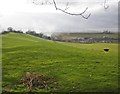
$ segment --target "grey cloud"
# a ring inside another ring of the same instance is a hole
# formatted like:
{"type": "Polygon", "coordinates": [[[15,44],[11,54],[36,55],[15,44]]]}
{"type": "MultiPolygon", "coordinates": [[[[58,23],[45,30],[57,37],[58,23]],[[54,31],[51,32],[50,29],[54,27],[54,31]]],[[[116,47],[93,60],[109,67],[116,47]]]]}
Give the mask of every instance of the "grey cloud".
{"type": "Polygon", "coordinates": [[[2,23],[1,23],[4,28],[8,28],[6,27],[11,26],[14,28],[20,29],[19,28],[24,30],[29,29],[37,30],[37,32],[49,33],[54,32],[78,32],[82,31],[97,30],[103,30],[107,29],[112,30],[117,30],[118,22],[118,18],[117,20],[118,15],[117,11],[117,7],[113,6],[111,6],[111,8],[106,11],[103,9],[100,10],[92,13],[91,17],[87,20],[84,19],[80,16],[72,16],[65,14],[61,12],[62,13],[26,13],[20,12],[15,15],[7,17],[1,20],[2,23]]]}

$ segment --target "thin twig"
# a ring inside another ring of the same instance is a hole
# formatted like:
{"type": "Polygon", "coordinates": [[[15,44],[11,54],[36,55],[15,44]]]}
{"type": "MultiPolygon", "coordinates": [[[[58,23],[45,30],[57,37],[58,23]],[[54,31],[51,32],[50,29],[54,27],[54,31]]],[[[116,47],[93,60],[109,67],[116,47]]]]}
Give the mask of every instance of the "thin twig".
{"type": "Polygon", "coordinates": [[[65,10],[66,10],[70,7],[68,7],[69,2],[67,2],[65,10]]]}
{"type": "Polygon", "coordinates": [[[110,6],[106,5],[106,0],[104,2],[104,9],[108,9],[109,7],[110,6]]]}

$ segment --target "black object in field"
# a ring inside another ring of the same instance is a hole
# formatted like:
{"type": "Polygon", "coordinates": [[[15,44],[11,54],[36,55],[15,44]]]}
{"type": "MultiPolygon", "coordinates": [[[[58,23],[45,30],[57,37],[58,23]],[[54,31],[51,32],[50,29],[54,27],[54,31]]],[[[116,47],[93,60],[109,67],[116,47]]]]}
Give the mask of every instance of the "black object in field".
{"type": "Polygon", "coordinates": [[[104,48],[104,51],[107,52],[109,51],[109,48],[104,48]]]}

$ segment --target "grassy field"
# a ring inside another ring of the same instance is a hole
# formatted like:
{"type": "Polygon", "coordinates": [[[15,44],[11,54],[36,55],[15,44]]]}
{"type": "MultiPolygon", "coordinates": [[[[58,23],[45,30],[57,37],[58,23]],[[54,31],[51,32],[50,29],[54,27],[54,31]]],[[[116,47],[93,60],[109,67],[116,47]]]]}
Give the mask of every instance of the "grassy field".
{"type": "Polygon", "coordinates": [[[29,89],[24,85],[20,85],[18,82],[26,72],[30,72],[38,74],[41,74],[54,78],[57,83],[57,84],[52,86],[48,89],[44,88],[45,89],[36,89],[38,90],[33,89],[32,91],[41,92],[50,92],[48,91],[57,92],[114,92],[118,90],[118,44],[89,44],[69,43],[65,43],[46,40],[34,37],[29,35],[24,34],[8,33],[10,34],[0,35],[1,38],[2,36],[2,60],[3,82],[3,91],[12,92],[25,92],[29,89]],[[103,48],[108,48],[111,50],[108,52],[104,52],[103,48]]]}

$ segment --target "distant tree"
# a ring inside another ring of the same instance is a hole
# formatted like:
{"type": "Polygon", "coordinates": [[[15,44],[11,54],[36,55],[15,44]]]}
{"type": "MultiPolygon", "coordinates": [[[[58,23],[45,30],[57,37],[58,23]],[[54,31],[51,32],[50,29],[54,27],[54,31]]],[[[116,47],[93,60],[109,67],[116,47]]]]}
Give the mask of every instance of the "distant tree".
{"type": "Polygon", "coordinates": [[[111,34],[111,32],[107,30],[103,31],[103,34],[111,34]]]}
{"type": "Polygon", "coordinates": [[[29,30],[25,33],[28,34],[38,37],[42,38],[46,38],[47,40],[47,36],[46,36],[42,33],[36,33],[35,31],[29,30]]]}
{"type": "Polygon", "coordinates": [[[14,31],[12,27],[8,27],[7,30],[9,32],[10,32],[14,31]]]}
{"type": "Polygon", "coordinates": [[[34,35],[35,37],[36,33],[37,32],[29,30],[25,33],[27,34],[34,35]]]}
{"type": "Polygon", "coordinates": [[[46,39],[51,40],[51,37],[46,35],[42,35],[44,36],[42,38],[46,39]]]}
{"type": "Polygon", "coordinates": [[[6,34],[10,32],[4,30],[0,33],[2,34],[6,34]]]}
{"type": "Polygon", "coordinates": [[[19,33],[23,33],[23,31],[21,30],[15,30],[11,27],[8,27],[7,30],[4,30],[0,33],[2,34],[11,33],[9,32],[19,33]]]}
{"type": "Polygon", "coordinates": [[[24,32],[20,30],[18,30],[14,32],[18,33],[22,33],[24,32]]]}
{"type": "Polygon", "coordinates": [[[51,40],[51,37],[49,35],[47,39],[50,40],[51,40]]]}
{"type": "Polygon", "coordinates": [[[42,38],[44,34],[43,33],[39,33],[39,37],[42,38]]]}

